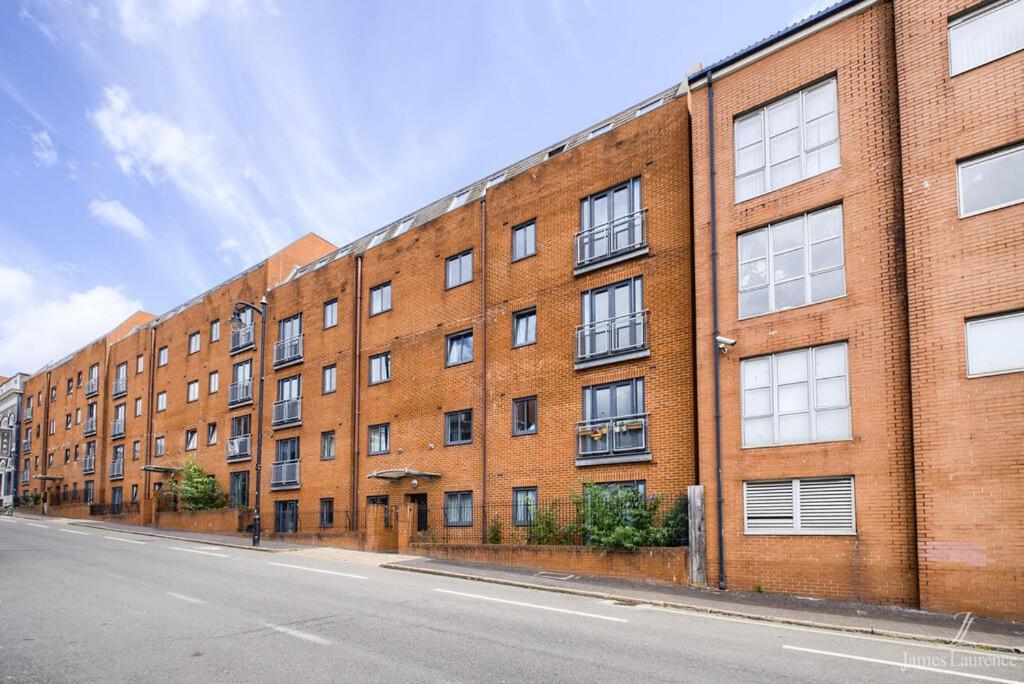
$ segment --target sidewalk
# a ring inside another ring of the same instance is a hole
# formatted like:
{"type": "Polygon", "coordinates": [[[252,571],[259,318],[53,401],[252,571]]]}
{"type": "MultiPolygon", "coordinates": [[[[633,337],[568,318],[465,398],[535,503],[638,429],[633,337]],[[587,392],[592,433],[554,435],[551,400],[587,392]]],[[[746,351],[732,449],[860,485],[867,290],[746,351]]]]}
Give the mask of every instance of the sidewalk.
{"type": "Polygon", "coordinates": [[[629,602],[633,602],[789,624],[993,649],[1024,654],[1024,623],[976,617],[963,639],[957,639],[963,620],[952,615],[886,606],[879,606],[775,594],[709,590],[647,584],[575,575],[563,575],[521,569],[419,557],[415,559],[388,563],[381,567],[398,570],[426,573],[629,602]]]}

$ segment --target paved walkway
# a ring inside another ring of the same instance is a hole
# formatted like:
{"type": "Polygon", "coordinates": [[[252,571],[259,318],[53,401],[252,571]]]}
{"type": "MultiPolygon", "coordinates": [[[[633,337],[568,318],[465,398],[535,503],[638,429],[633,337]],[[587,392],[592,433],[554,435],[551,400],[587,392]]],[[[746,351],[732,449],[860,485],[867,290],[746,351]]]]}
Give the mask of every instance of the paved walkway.
{"type": "Polygon", "coordinates": [[[771,594],[695,589],[545,572],[492,565],[425,558],[386,563],[387,568],[452,576],[488,582],[530,587],[552,591],[587,595],[614,600],[639,602],[721,614],[874,634],[985,647],[1024,653],[1024,623],[976,617],[963,639],[957,639],[964,617],[917,610],[771,594]]]}

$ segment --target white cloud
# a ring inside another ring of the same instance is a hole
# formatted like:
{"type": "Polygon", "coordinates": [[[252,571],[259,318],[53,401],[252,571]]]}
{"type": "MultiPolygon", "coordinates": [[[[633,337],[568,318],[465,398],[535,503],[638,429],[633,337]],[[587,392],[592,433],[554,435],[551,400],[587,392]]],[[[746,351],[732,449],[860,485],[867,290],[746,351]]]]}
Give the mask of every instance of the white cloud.
{"type": "Polygon", "coordinates": [[[799,7],[794,13],[790,20],[790,24],[796,23],[831,6],[837,2],[837,0],[810,0],[810,2],[806,2],[799,7]]]}
{"type": "MultiPolygon", "coordinates": [[[[119,0],[118,7],[121,33],[131,41],[138,43],[154,40],[167,31],[181,29],[186,27],[208,14],[215,14],[230,18],[237,18],[248,14],[253,8],[253,3],[248,0],[218,0],[212,4],[209,0],[119,0]]],[[[271,2],[262,3],[261,9],[269,14],[273,14],[277,10],[271,2]]]]}
{"type": "Polygon", "coordinates": [[[34,372],[48,362],[58,359],[107,332],[141,307],[139,302],[128,297],[118,288],[100,285],[84,291],[57,291],[47,279],[45,284],[21,268],[0,265],[0,300],[4,306],[4,316],[0,318],[0,358],[4,364],[3,373],[19,371],[34,372]]]}
{"type": "Polygon", "coordinates": [[[20,6],[18,15],[20,19],[28,25],[39,31],[51,44],[56,44],[56,37],[49,27],[28,11],[24,5],[20,6]]]}
{"type": "Polygon", "coordinates": [[[32,150],[36,165],[46,167],[53,166],[58,160],[58,154],[49,135],[46,131],[39,131],[30,134],[30,140],[32,144],[32,150]]]}
{"type": "Polygon", "coordinates": [[[146,239],[149,233],[143,221],[124,206],[119,200],[92,200],[89,205],[89,210],[93,217],[138,239],[146,239]]]}

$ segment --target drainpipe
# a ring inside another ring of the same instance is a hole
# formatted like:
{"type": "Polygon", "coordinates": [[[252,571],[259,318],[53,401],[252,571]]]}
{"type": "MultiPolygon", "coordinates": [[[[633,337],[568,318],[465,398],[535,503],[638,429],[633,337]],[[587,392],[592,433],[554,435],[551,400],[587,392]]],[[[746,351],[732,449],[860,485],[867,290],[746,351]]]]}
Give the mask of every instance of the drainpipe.
{"type": "Polygon", "coordinates": [[[353,531],[358,531],[358,487],[359,465],[360,422],[361,319],[362,303],[362,254],[356,254],[356,264],[354,318],[353,365],[352,379],[353,393],[352,446],[351,498],[352,524],[353,531]]]}
{"type": "Polygon", "coordinates": [[[714,111],[712,73],[709,68],[706,72],[708,112],[709,167],[710,211],[710,228],[712,293],[713,331],[711,338],[714,363],[714,391],[715,447],[717,492],[718,550],[718,561],[719,589],[723,591],[727,587],[725,561],[723,509],[723,474],[721,441],[720,362],[720,353],[717,340],[719,336],[718,286],[718,260],[716,210],[716,182],[714,124],[714,111]]]}
{"type": "Polygon", "coordinates": [[[488,399],[487,380],[487,229],[486,194],[481,198],[481,309],[482,313],[481,332],[481,373],[482,377],[481,434],[482,480],[482,542],[486,544],[488,536],[487,503],[487,414],[488,399]]]}
{"type": "MultiPolygon", "coordinates": [[[[148,382],[146,428],[146,444],[145,465],[150,466],[152,462],[153,441],[154,395],[156,344],[156,338],[157,326],[153,325],[150,330],[149,358],[147,362],[148,382]]],[[[151,483],[152,473],[146,469],[144,477],[144,491],[143,495],[146,500],[151,499],[151,483]]]]}
{"type": "MultiPolygon", "coordinates": [[[[45,400],[45,406],[43,414],[41,458],[42,468],[41,474],[45,477],[47,474],[49,434],[49,423],[51,388],[51,373],[53,372],[48,370],[46,375],[45,400]]],[[[42,514],[46,515],[46,503],[48,503],[47,480],[41,479],[40,484],[42,507],[42,514]]]]}

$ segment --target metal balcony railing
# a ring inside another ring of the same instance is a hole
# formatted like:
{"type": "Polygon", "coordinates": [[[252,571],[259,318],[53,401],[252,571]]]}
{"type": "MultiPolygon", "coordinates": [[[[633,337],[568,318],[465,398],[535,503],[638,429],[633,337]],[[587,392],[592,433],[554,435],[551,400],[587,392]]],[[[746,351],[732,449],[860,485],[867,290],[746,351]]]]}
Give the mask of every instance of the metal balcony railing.
{"type": "Polygon", "coordinates": [[[22,448],[21,450],[24,455],[31,451],[31,439],[22,439],[22,448]]]}
{"type": "Polygon", "coordinates": [[[124,474],[124,464],[123,459],[111,461],[110,468],[110,479],[122,479],[124,474]]]}
{"type": "Polygon", "coordinates": [[[127,390],[127,377],[116,377],[113,381],[112,385],[111,396],[115,398],[125,395],[127,390]]]}
{"type": "Polygon", "coordinates": [[[237,330],[232,330],[230,338],[230,352],[235,352],[254,346],[254,329],[252,323],[237,330]]]}
{"type": "Polygon", "coordinates": [[[92,396],[98,393],[98,377],[91,377],[86,379],[85,390],[85,395],[88,397],[92,396]]]}
{"type": "Polygon", "coordinates": [[[250,435],[239,435],[229,439],[226,444],[226,455],[228,461],[247,459],[251,457],[250,445],[251,441],[250,435]]]}
{"type": "Polygon", "coordinates": [[[274,358],[273,362],[275,367],[283,365],[297,362],[302,360],[303,350],[303,341],[302,334],[294,337],[281,340],[274,344],[274,358]]]}
{"type": "Polygon", "coordinates": [[[97,419],[94,417],[90,417],[85,419],[83,426],[83,430],[85,435],[94,435],[96,432],[97,419]]]}
{"type": "Polygon", "coordinates": [[[273,406],[272,421],[272,426],[278,427],[302,421],[301,420],[301,398],[295,398],[282,400],[275,402],[273,406]]]}
{"type": "Polygon", "coordinates": [[[578,233],[575,237],[575,267],[579,269],[641,250],[647,246],[646,233],[646,210],[642,209],[578,233]]]}
{"type": "Polygon", "coordinates": [[[293,461],[276,462],[272,464],[271,475],[271,488],[296,488],[300,486],[300,462],[297,460],[293,461]]]}
{"type": "Polygon", "coordinates": [[[649,312],[645,310],[578,326],[576,330],[576,361],[580,362],[616,356],[648,348],[648,324],[649,312]]]}
{"type": "Polygon", "coordinates": [[[29,482],[30,475],[28,470],[27,469],[22,471],[21,482],[23,484],[28,484],[29,482]]]}
{"type": "Polygon", "coordinates": [[[647,442],[648,416],[647,412],[629,415],[577,422],[577,453],[579,458],[602,457],[647,451],[648,446],[647,442]]]}
{"type": "Polygon", "coordinates": [[[230,384],[228,390],[228,402],[229,406],[241,405],[252,401],[252,379],[234,382],[230,384]]]}
{"type": "Polygon", "coordinates": [[[23,411],[23,421],[31,421],[33,413],[33,408],[30,406],[26,406],[23,411]]]}
{"type": "Polygon", "coordinates": [[[110,432],[111,430],[111,438],[116,438],[123,437],[125,433],[125,419],[116,419],[111,422],[110,432]]]}
{"type": "Polygon", "coordinates": [[[95,454],[89,454],[87,453],[84,458],[82,464],[82,473],[91,473],[95,472],[95,454]]]}

